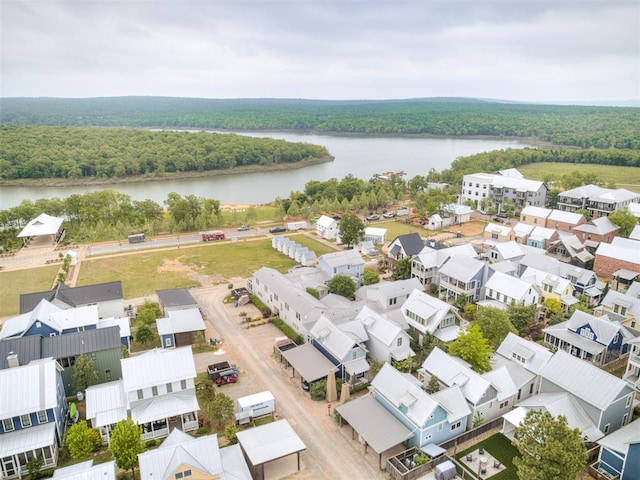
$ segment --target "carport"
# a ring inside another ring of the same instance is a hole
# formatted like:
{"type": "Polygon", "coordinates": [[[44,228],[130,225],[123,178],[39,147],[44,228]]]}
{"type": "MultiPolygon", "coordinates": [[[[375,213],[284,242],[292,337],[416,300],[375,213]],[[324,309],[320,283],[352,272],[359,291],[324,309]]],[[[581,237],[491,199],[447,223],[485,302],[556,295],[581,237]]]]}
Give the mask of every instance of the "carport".
{"type": "Polygon", "coordinates": [[[371,396],[365,396],[335,408],[341,417],[340,426],[343,419],[352,427],[352,439],[355,439],[355,432],[364,440],[365,454],[369,445],[378,453],[379,461],[379,467],[382,468],[382,453],[411,438],[414,434],[371,396]]]}
{"type": "Polygon", "coordinates": [[[297,369],[301,378],[310,383],[327,376],[327,373],[338,368],[310,343],[305,344],[282,352],[282,356],[286,359],[287,365],[293,368],[293,377],[297,369]]]}
{"type": "Polygon", "coordinates": [[[297,455],[297,470],[300,471],[300,452],[306,449],[306,445],[302,441],[287,421],[283,419],[278,421],[261,426],[237,432],[237,439],[248,462],[253,479],[264,479],[264,465],[269,462],[274,461],[295,454],[297,455]]]}

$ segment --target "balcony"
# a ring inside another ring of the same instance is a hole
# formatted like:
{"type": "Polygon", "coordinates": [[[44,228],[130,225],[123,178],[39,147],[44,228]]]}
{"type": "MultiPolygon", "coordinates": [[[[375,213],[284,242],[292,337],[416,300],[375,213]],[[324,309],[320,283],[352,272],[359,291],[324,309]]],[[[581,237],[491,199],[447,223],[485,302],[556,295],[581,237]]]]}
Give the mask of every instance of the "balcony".
{"type": "Polygon", "coordinates": [[[142,433],[141,438],[144,442],[145,441],[158,438],[162,438],[168,436],[169,432],[169,429],[165,427],[160,429],[145,433],[142,433]]]}

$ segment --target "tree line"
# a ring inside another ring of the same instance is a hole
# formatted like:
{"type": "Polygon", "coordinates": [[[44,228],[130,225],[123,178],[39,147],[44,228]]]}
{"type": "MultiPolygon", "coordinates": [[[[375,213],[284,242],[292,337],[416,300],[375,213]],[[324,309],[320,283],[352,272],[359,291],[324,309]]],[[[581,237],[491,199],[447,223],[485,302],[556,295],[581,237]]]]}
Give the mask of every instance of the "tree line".
{"type": "Polygon", "coordinates": [[[117,178],[146,175],[151,176],[187,172],[202,172],[248,166],[263,166],[329,159],[330,156],[325,147],[304,143],[294,143],[281,140],[204,132],[182,132],[121,129],[59,127],[34,127],[6,125],[0,127],[0,178],[9,180],[54,178],[69,179],[92,178],[117,178]]]}
{"type": "Polygon", "coordinates": [[[517,104],[453,98],[363,101],[328,101],[272,99],[235,99],[229,100],[157,97],[120,97],[114,98],[72,99],[40,98],[3,98],[0,113],[0,123],[20,125],[105,126],[114,127],[177,128],[311,130],[321,132],[391,135],[421,134],[451,136],[474,136],[478,135],[531,138],[555,144],[591,148],[640,149],[640,117],[638,108],[517,104]]]}

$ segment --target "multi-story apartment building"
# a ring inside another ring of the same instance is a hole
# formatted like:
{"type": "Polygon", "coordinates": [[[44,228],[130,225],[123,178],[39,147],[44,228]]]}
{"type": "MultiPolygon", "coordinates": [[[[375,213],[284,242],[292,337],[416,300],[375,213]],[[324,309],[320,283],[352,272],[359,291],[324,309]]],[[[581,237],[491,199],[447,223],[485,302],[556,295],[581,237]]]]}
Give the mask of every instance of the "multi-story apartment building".
{"type": "Polygon", "coordinates": [[[615,211],[623,209],[631,204],[640,202],[640,194],[629,191],[625,189],[610,189],[604,188],[594,185],[587,185],[560,193],[558,197],[558,203],[557,208],[564,211],[573,212],[580,210],[587,210],[592,218],[596,218],[606,216],[615,211]]]}
{"type": "Polygon", "coordinates": [[[464,203],[469,200],[473,201],[476,207],[480,209],[483,198],[489,198],[493,207],[501,212],[505,200],[510,199],[518,212],[527,206],[544,207],[546,202],[547,186],[542,182],[496,174],[477,173],[464,175],[459,203],[464,203]]]}

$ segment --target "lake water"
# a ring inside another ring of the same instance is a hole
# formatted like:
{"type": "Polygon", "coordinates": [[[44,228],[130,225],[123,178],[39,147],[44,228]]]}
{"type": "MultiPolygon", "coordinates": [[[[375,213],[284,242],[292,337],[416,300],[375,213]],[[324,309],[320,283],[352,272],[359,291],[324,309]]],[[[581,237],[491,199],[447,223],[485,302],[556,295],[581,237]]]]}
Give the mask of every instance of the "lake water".
{"type": "Polygon", "coordinates": [[[127,194],[134,200],[151,199],[162,204],[169,192],[176,192],[182,196],[192,194],[196,196],[219,199],[223,204],[240,203],[262,204],[270,202],[277,197],[287,198],[291,191],[303,190],[305,183],[311,180],[325,181],[333,177],[340,179],[350,174],[368,181],[374,174],[389,171],[405,170],[407,180],[417,175],[426,175],[431,168],[441,171],[449,167],[452,161],[459,157],[492,150],[511,148],[523,148],[529,145],[513,140],[501,140],[454,138],[380,137],[337,136],[314,134],[268,132],[231,132],[243,135],[281,139],[293,142],[304,142],[322,145],[335,157],[334,161],[296,170],[159,181],[103,186],[51,187],[0,187],[0,209],[7,209],[17,205],[25,199],[36,200],[40,198],[66,197],[72,194],[111,188],[127,194]]]}

